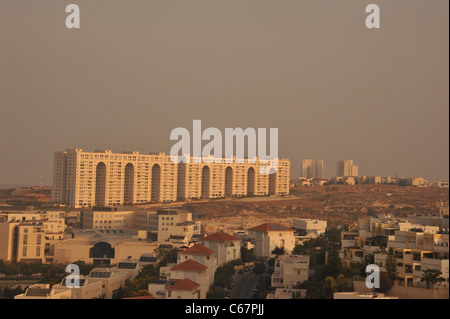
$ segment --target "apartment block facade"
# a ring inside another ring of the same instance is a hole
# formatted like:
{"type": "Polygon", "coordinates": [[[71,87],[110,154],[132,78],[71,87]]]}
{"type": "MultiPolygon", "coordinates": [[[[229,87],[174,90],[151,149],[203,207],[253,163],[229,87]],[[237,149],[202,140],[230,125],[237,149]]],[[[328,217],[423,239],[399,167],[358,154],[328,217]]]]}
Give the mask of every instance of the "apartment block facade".
{"type": "Polygon", "coordinates": [[[239,161],[234,158],[229,160],[224,159],[217,163],[211,159],[190,158],[188,162],[177,162],[172,156],[162,153],[145,155],[137,152],[113,153],[109,150],[105,151],[85,152],[80,149],[71,149],[64,151],[57,151],[54,155],[54,170],[52,194],[52,202],[69,205],[75,208],[98,206],[110,206],[156,202],[170,202],[178,200],[183,200],[203,198],[218,198],[228,196],[242,196],[285,195],[289,194],[290,166],[290,161],[286,159],[278,159],[278,166],[276,172],[272,174],[261,174],[260,168],[269,166],[269,163],[263,163],[257,159],[239,161]]]}
{"type": "Polygon", "coordinates": [[[324,162],[323,160],[311,159],[303,159],[301,165],[301,177],[306,178],[318,178],[322,179],[324,175],[324,162]]]}
{"type": "Polygon", "coordinates": [[[354,160],[339,160],[337,164],[337,176],[340,177],[356,177],[359,175],[358,166],[354,164],[354,160]]]}
{"type": "Polygon", "coordinates": [[[271,286],[276,287],[293,288],[298,286],[309,278],[309,272],[310,256],[290,255],[283,255],[278,258],[275,262],[274,272],[271,277],[271,286]]]}

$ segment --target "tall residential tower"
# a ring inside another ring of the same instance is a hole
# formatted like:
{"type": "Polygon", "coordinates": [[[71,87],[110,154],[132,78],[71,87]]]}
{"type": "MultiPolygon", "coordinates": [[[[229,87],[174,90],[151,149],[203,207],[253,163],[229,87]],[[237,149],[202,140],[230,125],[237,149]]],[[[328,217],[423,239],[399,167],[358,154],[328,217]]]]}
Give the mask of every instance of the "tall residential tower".
{"type": "Polygon", "coordinates": [[[318,178],[322,179],[324,174],[324,162],[323,160],[311,159],[303,159],[301,165],[301,177],[306,178],[318,178]]]}
{"type": "Polygon", "coordinates": [[[337,176],[340,177],[357,177],[358,175],[358,166],[354,165],[354,164],[353,160],[339,160],[337,164],[337,176]]]}

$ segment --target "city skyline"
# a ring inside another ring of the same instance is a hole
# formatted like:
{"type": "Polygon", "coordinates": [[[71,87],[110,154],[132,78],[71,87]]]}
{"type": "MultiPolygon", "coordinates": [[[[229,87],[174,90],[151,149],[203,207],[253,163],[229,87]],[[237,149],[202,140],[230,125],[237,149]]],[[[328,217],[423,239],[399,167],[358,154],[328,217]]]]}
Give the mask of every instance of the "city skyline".
{"type": "MultiPolygon", "coordinates": [[[[39,185],[42,170],[44,185],[52,185],[53,151],[68,148],[103,149],[169,153],[172,143],[168,136],[175,127],[190,127],[194,119],[201,119],[205,127],[216,127],[222,131],[228,127],[279,128],[279,156],[291,159],[291,179],[300,176],[301,158],[322,158],[327,164],[351,157],[361,167],[360,176],[418,176],[433,182],[449,179],[448,1],[436,0],[432,7],[423,1],[378,1],[382,12],[382,28],[370,31],[365,25],[365,4],[354,1],[325,1],[284,3],[262,0],[214,2],[199,0],[191,1],[149,2],[139,1],[130,7],[124,1],[106,1],[107,11],[98,3],[80,0],[82,26],[77,30],[68,30],[64,24],[66,4],[49,2],[26,2],[6,2],[0,4],[0,38],[5,45],[0,58],[1,115],[0,120],[0,184],[39,185]]],[[[336,167],[325,164],[324,177],[334,176],[336,167]]]]}

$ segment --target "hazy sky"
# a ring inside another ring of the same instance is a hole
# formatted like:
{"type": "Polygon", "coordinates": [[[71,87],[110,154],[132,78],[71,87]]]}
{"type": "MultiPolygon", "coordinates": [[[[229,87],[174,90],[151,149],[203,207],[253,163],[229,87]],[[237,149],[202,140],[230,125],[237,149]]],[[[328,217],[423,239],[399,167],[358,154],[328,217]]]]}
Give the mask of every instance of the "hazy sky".
{"type": "Polygon", "coordinates": [[[110,149],[116,152],[135,150],[145,153],[161,151],[168,153],[174,142],[169,140],[170,131],[178,126],[192,130],[192,120],[201,119],[203,128],[216,127],[223,131],[227,127],[279,128],[279,154],[291,160],[291,178],[299,176],[301,158],[325,159],[325,176],[335,176],[337,159],[353,159],[359,167],[360,175],[419,176],[432,180],[449,180],[449,0],[307,0],[26,0],[0,0],[0,184],[39,184],[40,171],[44,169],[44,184],[52,185],[53,151],[79,147],[85,150],[110,149]],[[381,30],[368,30],[365,25],[365,5],[377,3],[381,10],[381,30]],[[79,4],[81,11],[81,28],[77,30],[65,28],[65,6],[70,3],[79,4]]]}

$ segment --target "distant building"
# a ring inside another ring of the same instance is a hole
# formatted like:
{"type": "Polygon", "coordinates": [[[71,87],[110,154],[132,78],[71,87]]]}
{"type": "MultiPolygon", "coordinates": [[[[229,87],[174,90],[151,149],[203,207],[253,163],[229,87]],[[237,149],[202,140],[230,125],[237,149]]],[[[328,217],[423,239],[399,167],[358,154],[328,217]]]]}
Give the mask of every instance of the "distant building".
{"type": "Polygon", "coordinates": [[[273,255],[272,252],[276,247],[280,248],[284,248],[285,254],[289,254],[293,249],[295,245],[294,229],[287,227],[277,223],[267,223],[248,229],[248,237],[251,241],[255,248],[255,257],[270,257],[273,255]]]}
{"type": "Polygon", "coordinates": [[[207,267],[208,285],[212,285],[214,281],[214,277],[217,266],[217,260],[215,257],[215,251],[199,243],[198,243],[180,252],[179,253],[177,259],[178,264],[191,259],[207,267]]]}
{"type": "Polygon", "coordinates": [[[301,177],[309,179],[310,178],[317,178],[322,179],[324,175],[324,162],[323,160],[311,159],[303,159],[301,165],[301,177]]]}
{"type": "Polygon", "coordinates": [[[153,253],[155,249],[159,247],[159,243],[147,240],[147,232],[143,231],[129,230],[84,230],[82,231],[73,229],[71,234],[67,234],[67,238],[55,244],[52,256],[55,262],[68,264],[78,260],[90,263],[116,264],[122,260],[127,259],[139,259],[141,255],[153,253]]]}
{"type": "Polygon", "coordinates": [[[116,230],[135,229],[135,211],[117,211],[111,208],[109,211],[101,210],[103,211],[89,210],[82,211],[83,229],[101,229],[116,230]]]}
{"type": "MultiPolygon", "coordinates": [[[[131,260],[125,260],[120,262],[116,267],[106,268],[96,268],[92,269],[88,276],[84,276],[80,275],[78,279],[78,287],[70,287],[67,283],[68,275],[63,279],[60,284],[56,284],[52,286],[49,284],[36,284],[32,285],[22,294],[16,295],[13,299],[112,299],[115,292],[117,292],[120,288],[124,288],[127,280],[135,278],[141,268],[138,262],[131,260]]],[[[70,283],[75,285],[75,282],[70,283]]]]}
{"type": "Polygon", "coordinates": [[[241,258],[241,239],[223,232],[216,232],[218,233],[211,234],[201,239],[200,242],[204,244],[207,247],[214,251],[219,267],[220,266],[228,262],[241,258]]]}
{"type": "Polygon", "coordinates": [[[414,178],[410,178],[410,182],[412,186],[421,187],[427,187],[431,186],[431,182],[430,184],[426,179],[419,177],[412,177],[414,178]]]}
{"type": "Polygon", "coordinates": [[[27,288],[23,294],[16,295],[13,299],[71,299],[73,293],[68,289],[57,291],[53,291],[50,284],[33,284],[27,288]]]}
{"type": "Polygon", "coordinates": [[[388,242],[388,249],[392,248],[399,264],[398,271],[399,280],[405,285],[411,285],[420,282],[424,270],[429,269],[436,269],[442,272],[441,277],[445,279],[448,285],[449,277],[449,234],[427,233],[423,231],[405,231],[397,230],[394,239],[388,242]]]}
{"type": "Polygon", "coordinates": [[[294,218],[293,221],[293,225],[295,229],[300,230],[306,232],[306,234],[310,233],[314,233],[316,235],[320,235],[324,233],[325,233],[327,226],[327,221],[312,219],[306,219],[294,218]]]}
{"type": "Polygon", "coordinates": [[[448,288],[449,274],[449,251],[448,218],[436,216],[413,216],[409,218],[394,218],[388,215],[374,217],[366,217],[358,219],[360,229],[341,232],[341,260],[344,265],[362,261],[365,256],[372,255],[376,264],[384,271],[388,250],[392,249],[396,258],[398,270],[398,276],[397,285],[420,288],[424,284],[421,280],[423,275],[423,271],[429,269],[438,269],[446,281],[440,285],[448,288]]]}
{"type": "Polygon", "coordinates": [[[447,181],[439,181],[441,182],[437,182],[437,187],[442,188],[449,188],[449,182],[447,181]]]}
{"type": "Polygon", "coordinates": [[[354,164],[353,160],[339,160],[337,164],[337,176],[344,177],[357,177],[358,175],[358,166],[354,165],[354,164]]]}
{"type": "Polygon", "coordinates": [[[183,236],[182,242],[188,241],[195,235],[200,235],[201,231],[201,223],[197,221],[196,222],[192,221],[192,214],[186,211],[175,209],[161,209],[156,212],[137,212],[136,219],[138,229],[144,229],[151,233],[156,234],[156,240],[160,242],[164,242],[176,239],[174,236],[183,236]]]}
{"type": "Polygon", "coordinates": [[[65,228],[64,212],[43,212],[31,211],[21,212],[15,211],[13,212],[6,212],[0,213],[0,259],[11,262],[52,262],[54,245],[62,240],[65,228]]]}
{"type": "Polygon", "coordinates": [[[58,151],[54,153],[54,177],[51,198],[54,203],[70,205],[75,208],[83,207],[128,205],[153,202],[172,202],[178,200],[185,200],[203,198],[219,198],[229,196],[246,196],[289,195],[290,163],[288,159],[278,159],[278,166],[276,172],[272,174],[263,174],[259,168],[268,168],[270,164],[257,159],[246,159],[241,162],[235,158],[229,160],[222,158],[220,164],[208,159],[189,157],[177,164],[173,157],[164,153],[144,154],[135,151],[131,152],[115,153],[109,150],[90,152],[85,152],[81,149],[69,149],[65,151],[58,151]]]}
{"type": "Polygon", "coordinates": [[[169,281],[169,284],[165,286],[166,294],[165,299],[206,299],[206,292],[202,291],[202,288],[200,284],[188,278],[185,278],[180,280],[175,280],[169,281]]]}
{"type": "Polygon", "coordinates": [[[310,256],[290,255],[283,255],[278,258],[275,262],[275,266],[274,271],[271,278],[271,287],[277,287],[292,288],[297,287],[303,282],[308,280],[309,276],[309,270],[310,256]]]}
{"type": "MultiPolygon", "coordinates": [[[[206,294],[209,289],[211,284],[209,275],[208,271],[208,267],[192,259],[188,259],[171,268],[168,277],[169,282],[176,280],[181,280],[187,279],[190,281],[184,281],[189,283],[189,288],[188,290],[192,298],[192,293],[198,292],[199,299],[206,299],[206,294]]],[[[177,291],[180,290],[179,287],[167,286],[166,289],[167,290],[166,299],[178,298],[178,297],[173,296],[173,290],[177,291]]]]}

